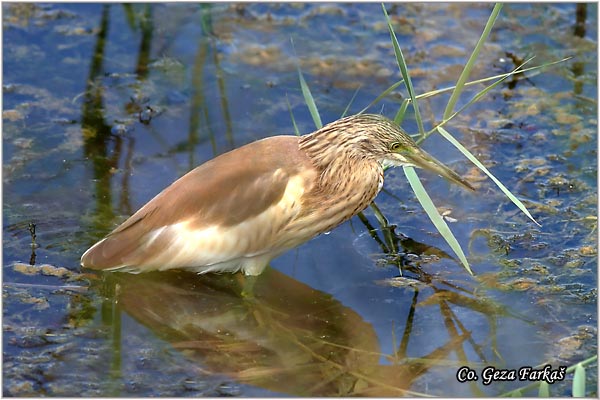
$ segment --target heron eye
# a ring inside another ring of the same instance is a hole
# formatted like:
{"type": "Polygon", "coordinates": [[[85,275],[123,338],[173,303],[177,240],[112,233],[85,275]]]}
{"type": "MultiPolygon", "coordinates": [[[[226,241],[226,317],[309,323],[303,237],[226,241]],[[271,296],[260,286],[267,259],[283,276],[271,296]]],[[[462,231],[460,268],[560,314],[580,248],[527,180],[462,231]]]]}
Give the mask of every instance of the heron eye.
{"type": "Polygon", "coordinates": [[[400,142],[393,142],[390,146],[390,150],[393,151],[397,151],[401,149],[401,147],[402,147],[400,142]]]}

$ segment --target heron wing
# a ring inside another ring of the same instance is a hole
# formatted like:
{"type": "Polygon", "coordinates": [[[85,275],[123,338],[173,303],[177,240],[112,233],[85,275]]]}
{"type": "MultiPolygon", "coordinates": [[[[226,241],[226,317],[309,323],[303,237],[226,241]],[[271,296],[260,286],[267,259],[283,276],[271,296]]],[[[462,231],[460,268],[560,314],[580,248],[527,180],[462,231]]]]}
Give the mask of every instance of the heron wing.
{"type": "Polygon", "coordinates": [[[243,257],[252,257],[273,251],[274,241],[281,229],[300,212],[301,205],[299,200],[310,185],[315,172],[309,160],[298,148],[298,138],[293,136],[277,136],[257,141],[222,155],[201,165],[180,178],[150,201],[104,239],[89,249],[82,257],[82,266],[97,269],[120,269],[136,272],[183,267],[198,267],[224,263],[236,264],[232,260],[243,257]]]}

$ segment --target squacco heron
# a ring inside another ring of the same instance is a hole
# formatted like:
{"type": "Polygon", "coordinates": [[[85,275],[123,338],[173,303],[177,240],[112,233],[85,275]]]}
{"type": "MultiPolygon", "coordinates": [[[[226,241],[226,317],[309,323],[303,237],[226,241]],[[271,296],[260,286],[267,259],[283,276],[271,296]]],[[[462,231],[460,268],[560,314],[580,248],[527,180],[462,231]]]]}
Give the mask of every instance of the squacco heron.
{"type": "Polygon", "coordinates": [[[83,254],[80,265],[93,269],[126,271],[134,273],[181,268],[200,272],[242,272],[247,275],[260,275],[270,260],[284,252],[334,228],[366,208],[376,197],[384,182],[384,165],[403,166],[408,165],[426,169],[468,189],[474,190],[470,184],[416,145],[414,141],[392,121],[381,115],[361,114],[340,119],[304,136],[276,136],[256,141],[221,155],[197,167],[166,188],[117,228],[83,254]]]}

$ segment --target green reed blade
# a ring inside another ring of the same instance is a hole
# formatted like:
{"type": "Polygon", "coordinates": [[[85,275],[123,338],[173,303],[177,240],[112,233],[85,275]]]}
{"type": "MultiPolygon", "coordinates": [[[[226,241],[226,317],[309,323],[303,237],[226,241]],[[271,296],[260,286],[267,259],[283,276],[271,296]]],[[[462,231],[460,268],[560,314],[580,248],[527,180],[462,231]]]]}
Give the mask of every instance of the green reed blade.
{"type": "Polygon", "coordinates": [[[584,367],[579,363],[575,368],[572,386],[572,397],[585,397],[586,383],[586,371],[584,367]]]}
{"type": "Polygon", "coordinates": [[[394,90],[399,86],[404,83],[404,80],[399,80],[401,81],[396,82],[389,87],[383,92],[374,100],[358,113],[361,114],[368,110],[371,107],[376,104],[383,99],[394,90]]]}
{"type": "Polygon", "coordinates": [[[527,63],[531,61],[534,58],[530,58],[518,67],[509,73],[490,85],[486,87],[474,96],[464,105],[457,111],[455,112],[446,119],[445,119],[438,124],[434,128],[427,132],[422,137],[417,140],[417,144],[421,143],[424,140],[437,130],[437,127],[443,126],[451,120],[457,115],[466,109],[471,105],[476,102],[483,97],[490,91],[498,85],[509,77],[519,72],[521,68],[527,63]]]}
{"type": "Polygon", "coordinates": [[[399,109],[394,118],[394,122],[398,124],[400,126],[403,120],[409,103],[409,99],[404,99],[399,109]]]}
{"type": "Polygon", "coordinates": [[[304,78],[300,68],[298,66],[298,72],[302,93],[306,104],[317,129],[319,129],[323,126],[316,104],[309,88],[304,78]]]}
{"type": "MultiPolygon", "coordinates": [[[[528,75],[528,77],[532,77],[542,73],[541,69],[567,61],[573,57],[569,56],[559,60],[531,67],[518,70],[519,73],[524,73],[533,71],[537,71],[533,74],[528,75]]],[[[503,78],[507,78],[515,74],[516,68],[514,71],[479,79],[465,83],[464,86],[471,86],[503,78]]],[[[359,113],[363,113],[368,109],[379,102],[383,99],[404,82],[403,80],[402,80],[395,83],[389,87],[359,113]]],[[[454,90],[457,86],[452,86],[434,90],[415,96],[419,100],[431,97],[454,90]]],[[[405,99],[405,101],[410,101],[410,99],[405,99]]]]}
{"type": "Polygon", "coordinates": [[[442,136],[452,144],[482,171],[490,178],[511,201],[528,217],[537,225],[541,226],[531,215],[522,202],[491,173],[474,155],[459,142],[447,131],[442,127],[438,125],[437,130],[442,136]]]}
{"type": "Polygon", "coordinates": [[[461,74],[458,79],[454,90],[448,102],[443,115],[443,119],[447,119],[452,113],[460,95],[462,93],[465,84],[475,63],[480,51],[488,36],[502,8],[502,3],[497,3],[494,7],[490,16],[478,41],[461,74]]]}
{"type": "Polygon", "coordinates": [[[473,273],[465,256],[460,245],[444,220],[437,210],[430,197],[426,191],[412,166],[403,166],[403,169],[411,187],[421,205],[438,231],[442,236],[457,256],[467,271],[472,275],[473,273]]]}
{"type": "Polygon", "coordinates": [[[348,104],[340,117],[341,118],[345,117],[350,107],[354,101],[360,89],[360,86],[359,86],[354,93],[349,103],[348,104]]]}
{"type": "Polygon", "coordinates": [[[296,136],[300,136],[301,135],[295,120],[292,110],[291,105],[287,96],[286,94],[286,101],[292,122],[294,129],[294,131],[296,136]]]}
{"type": "Polygon", "coordinates": [[[383,3],[382,6],[383,11],[386,17],[388,28],[393,45],[398,65],[410,96],[415,113],[415,119],[416,119],[419,132],[422,136],[425,132],[421,116],[419,110],[413,85],[409,74],[407,65],[394,31],[388,14],[383,3]]]}

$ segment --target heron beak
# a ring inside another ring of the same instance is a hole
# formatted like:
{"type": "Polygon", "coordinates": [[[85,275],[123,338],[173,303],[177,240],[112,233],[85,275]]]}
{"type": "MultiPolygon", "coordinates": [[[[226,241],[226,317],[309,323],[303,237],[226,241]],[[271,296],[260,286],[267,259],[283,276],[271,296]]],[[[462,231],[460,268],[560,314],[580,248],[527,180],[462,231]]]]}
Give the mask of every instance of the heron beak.
{"type": "Polygon", "coordinates": [[[406,159],[416,167],[424,169],[435,173],[451,182],[475,192],[475,188],[468,182],[452,170],[423,150],[417,147],[415,147],[410,149],[410,151],[402,153],[402,157],[406,159]]]}

